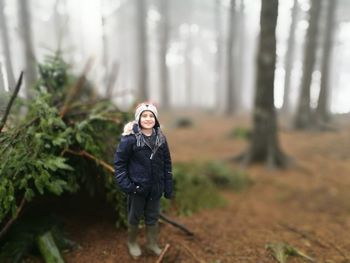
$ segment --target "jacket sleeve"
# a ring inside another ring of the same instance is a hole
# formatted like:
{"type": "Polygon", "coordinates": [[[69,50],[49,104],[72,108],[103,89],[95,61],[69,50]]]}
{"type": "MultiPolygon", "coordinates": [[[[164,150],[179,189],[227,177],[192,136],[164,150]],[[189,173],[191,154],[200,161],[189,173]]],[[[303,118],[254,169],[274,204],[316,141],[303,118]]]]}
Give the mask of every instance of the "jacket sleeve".
{"type": "Polygon", "coordinates": [[[128,193],[126,194],[131,193],[136,191],[136,187],[130,179],[129,175],[128,174],[128,164],[130,157],[132,153],[132,143],[130,142],[130,138],[126,137],[127,136],[122,136],[121,140],[116,150],[114,161],[115,174],[115,178],[117,183],[123,192],[128,193]]]}
{"type": "Polygon", "coordinates": [[[167,141],[165,141],[165,148],[164,157],[165,166],[164,164],[165,172],[164,170],[165,175],[164,178],[164,182],[165,188],[164,197],[169,199],[172,198],[173,192],[173,187],[172,164],[171,157],[167,141]]]}

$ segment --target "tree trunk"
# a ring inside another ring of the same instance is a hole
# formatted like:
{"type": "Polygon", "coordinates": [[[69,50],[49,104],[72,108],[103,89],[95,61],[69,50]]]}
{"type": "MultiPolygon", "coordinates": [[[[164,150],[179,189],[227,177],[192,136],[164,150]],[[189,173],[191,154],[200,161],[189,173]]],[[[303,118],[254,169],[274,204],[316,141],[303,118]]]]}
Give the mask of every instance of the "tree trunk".
{"type": "Polygon", "coordinates": [[[321,86],[318,101],[317,107],[316,111],[317,121],[321,123],[325,123],[329,121],[330,117],[329,102],[329,77],[331,65],[331,57],[334,40],[335,15],[335,13],[337,4],[337,0],[333,0],[328,2],[327,14],[326,27],[325,38],[323,48],[323,53],[321,75],[321,86]]]}
{"type": "Polygon", "coordinates": [[[163,109],[169,109],[170,100],[168,76],[168,70],[166,60],[169,38],[169,0],[159,0],[161,17],[160,28],[160,79],[161,105],[163,109]]]}
{"type": "Polygon", "coordinates": [[[239,11],[237,18],[237,24],[236,22],[237,31],[237,35],[238,37],[236,43],[237,41],[237,66],[235,70],[236,74],[235,73],[236,78],[235,87],[235,101],[236,106],[235,108],[237,112],[237,109],[242,110],[244,107],[244,102],[243,104],[244,98],[243,94],[244,95],[243,91],[244,91],[243,83],[244,67],[245,69],[244,58],[246,49],[245,46],[245,6],[244,1],[246,0],[240,0],[240,4],[239,11]]]}
{"type": "Polygon", "coordinates": [[[149,99],[148,86],[148,62],[147,55],[148,57],[147,50],[148,45],[147,42],[147,8],[146,6],[147,2],[143,0],[136,0],[137,10],[137,36],[138,54],[137,58],[138,72],[138,91],[137,100],[145,101],[149,99]]]}
{"type": "Polygon", "coordinates": [[[32,96],[31,87],[37,80],[36,62],[35,58],[33,45],[32,41],[31,22],[31,16],[29,6],[30,1],[24,0],[18,0],[20,25],[21,31],[21,35],[23,39],[24,44],[25,58],[25,69],[26,91],[26,97],[31,98],[32,96]]]}
{"type": "Polygon", "coordinates": [[[277,133],[277,123],[276,112],[274,104],[274,77],[276,57],[276,35],[275,35],[278,11],[278,0],[262,0],[260,24],[261,28],[259,46],[259,51],[257,61],[257,73],[254,116],[254,123],[252,139],[250,147],[247,153],[241,156],[245,163],[260,162],[266,162],[269,167],[273,167],[278,166],[283,168],[286,164],[286,155],[280,150],[277,133]]]}
{"type": "Polygon", "coordinates": [[[108,86],[110,78],[109,74],[117,74],[117,72],[109,72],[109,61],[108,42],[106,28],[106,17],[104,13],[103,14],[104,9],[103,2],[101,2],[101,21],[102,41],[102,62],[104,70],[104,82],[106,89],[106,97],[110,96],[109,92],[111,91],[111,88],[108,86]]]}
{"type": "Polygon", "coordinates": [[[191,108],[193,101],[192,94],[193,96],[193,85],[192,87],[193,74],[192,65],[193,67],[192,60],[192,55],[193,42],[191,29],[191,25],[189,25],[188,36],[187,34],[185,53],[185,85],[187,94],[187,106],[191,108]]]}
{"type": "Polygon", "coordinates": [[[235,108],[235,102],[234,93],[235,87],[234,85],[235,81],[234,76],[235,76],[233,67],[234,51],[234,46],[235,24],[235,12],[236,4],[235,0],[231,0],[230,3],[230,7],[229,20],[228,29],[227,52],[227,77],[226,100],[226,114],[231,114],[234,112],[235,108]]]}
{"type": "Polygon", "coordinates": [[[216,57],[215,78],[216,102],[216,106],[222,105],[222,52],[222,24],[221,20],[222,16],[222,9],[221,0],[216,0],[215,8],[214,21],[214,27],[216,30],[216,44],[217,48],[216,57]]]}
{"type": "Polygon", "coordinates": [[[2,43],[1,43],[3,47],[5,59],[5,65],[9,89],[13,89],[15,86],[15,79],[13,69],[9,39],[8,35],[8,31],[6,18],[4,12],[5,5],[4,4],[4,0],[0,0],[0,25],[2,43]]]}
{"type": "Polygon", "coordinates": [[[309,128],[313,125],[312,122],[310,102],[310,91],[313,71],[316,58],[317,43],[318,29],[318,24],[321,8],[321,0],[312,0],[311,4],[310,15],[310,20],[307,35],[304,58],[304,66],[302,80],[302,85],[298,104],[297,113],[295,120],[294,126],[298,129],[305,129],[309,128]]]}
{"type": "MultiPolygon", "coordinates": [[[[3,75],[2,64],[0,60],[0,96],[3,96],[3,94],[5,91],[5,79],[3,75]]],[[[1,102],[1,97],[0,99],[0,104],[1,102]]],[[[0,107],[1,109],[1,104],[0,107]]]]}
{"type": "Polygon", "coordinates": [[[285,75],[284,92],[283,99],[282,112],[288,114],[290,113],[290,93],[291,79],[294,59],[295,47],[295,41],[296,29],[298,18],[298,0],[294,0],[294,2],[291,15],[291,20],[290,31],[289,35],[287,51],[285,59],[285,75]]]}

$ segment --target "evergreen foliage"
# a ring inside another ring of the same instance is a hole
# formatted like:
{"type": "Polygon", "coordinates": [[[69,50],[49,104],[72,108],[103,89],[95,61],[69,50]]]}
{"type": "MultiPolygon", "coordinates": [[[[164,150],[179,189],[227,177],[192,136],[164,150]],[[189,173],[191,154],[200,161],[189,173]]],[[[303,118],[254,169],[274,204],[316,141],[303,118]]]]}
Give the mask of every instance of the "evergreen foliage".
{"type": "Polygon", "coordinates": [[[108,201],[112,202],[117,213],[118,222],[125,223],[124,196],[117,188],[112,174],[106,171],[96,162],[79,153],[87,152],[97,160],[112,161],[114,149],[118,139],[116,135],[121,134],[122,125],[128,116],[117,109],[111,102],[104,100],[98,100],[91,90],[88,85],[79,83],[69,72],[69,66],[56,56],[48,58],[45,64],[39,66],[40,78],[35,88],[36,95],[34,99],[28,103],[28,111],[25,117],[14,119],[0,135],[0,153],[1,157],[0,168],[0,222],[3,227],[9,219],[17,214],[20,201],[24,198],[28,204],[37,196],[50,194],[59,195],[66,193],[76,193],[79,189],[84,188],[92,195],[102,190],[108,201]],[[63,106],[66,110],[62,115],[63,106]]]}

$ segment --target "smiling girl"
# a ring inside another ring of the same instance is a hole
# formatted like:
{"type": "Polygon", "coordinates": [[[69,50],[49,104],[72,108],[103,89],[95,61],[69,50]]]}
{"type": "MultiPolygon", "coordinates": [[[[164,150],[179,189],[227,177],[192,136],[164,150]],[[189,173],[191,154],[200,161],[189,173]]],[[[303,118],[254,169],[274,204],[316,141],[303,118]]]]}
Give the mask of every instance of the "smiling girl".
{"type": "Polygon", "coordinates": [[[160,197],[171,199],[173,187],[172,176],[172,166],[169,148],[165,137],[161,130],[158,120],[158,112],[156,106],[151,103],[145,102],[138,105],[135,112],[135,120],[126,124],[119,144],[116,151],[114,164],[115,166],[115,175],[117,183],[123,192],[127,193],[128,221],[128,247],[130,255],[134,258],[140,257],[142,253],[140,247],[137,242],[138,225],[142,217],[144,217],[146,227],[147,249],[159,256],[161,252],[157,242],[158,236],[158,222],[160,211],[160,197]]]}

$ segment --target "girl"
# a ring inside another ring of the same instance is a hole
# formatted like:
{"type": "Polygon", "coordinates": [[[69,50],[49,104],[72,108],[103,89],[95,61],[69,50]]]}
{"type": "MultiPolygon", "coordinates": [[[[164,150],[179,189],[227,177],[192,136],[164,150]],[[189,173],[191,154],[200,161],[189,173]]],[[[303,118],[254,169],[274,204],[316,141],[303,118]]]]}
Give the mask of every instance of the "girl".
{"type": "Polygon", "coordinates": [[[162,252],[157,243],[158,231],[158,222],[160,210],[160,199],[163,194],[165,198],[171,199],[173,187],[172,176],[172,166],[170,154],[166,139],[161,130],[158,118],[158,111],[154,104],[145,102],[138,105],[135,112],[135,121],[126,124],[119,144],[116,151],[114,164],[116,181],[122,191],[128,195],[127,201],[128,213],[128,247],[130,255],[134,258],[141,257],[141,250],[136,241],[137,237],[138,227],[141,217],[144,216],[146,227],[147,248],[158,256],[162,252]]]}

